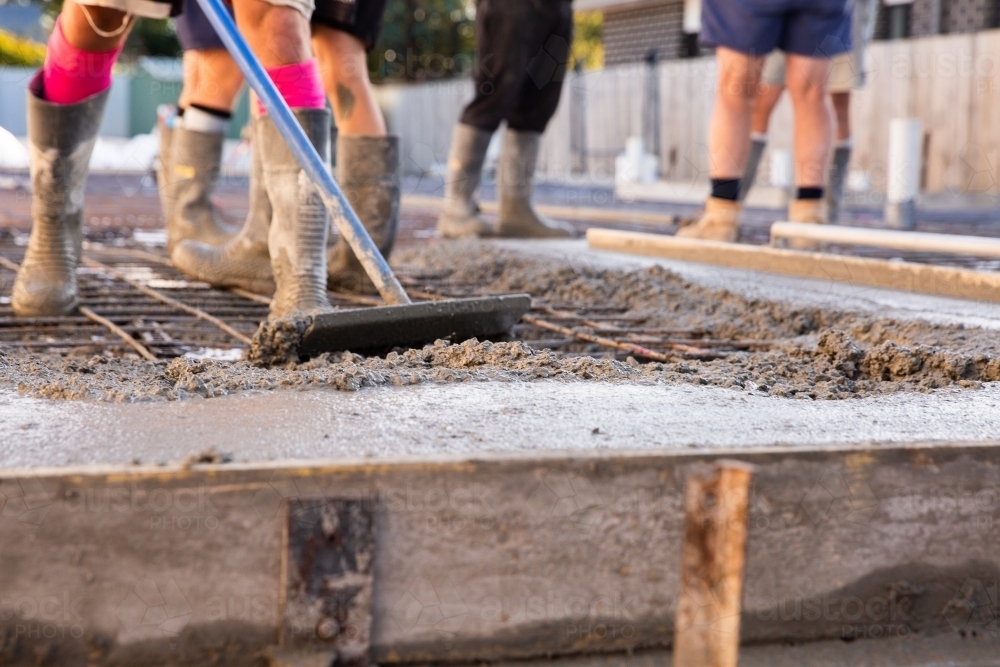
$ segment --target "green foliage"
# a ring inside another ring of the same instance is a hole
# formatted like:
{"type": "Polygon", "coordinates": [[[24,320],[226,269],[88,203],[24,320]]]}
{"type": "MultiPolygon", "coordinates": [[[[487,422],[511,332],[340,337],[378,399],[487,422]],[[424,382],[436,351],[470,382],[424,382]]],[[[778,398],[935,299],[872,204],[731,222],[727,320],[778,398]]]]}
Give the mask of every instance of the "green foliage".
{"type": "Polygon", "coordinates": [[[45,46],[39,43],[13,35],[0,29],[0,65],[31,67],[38,67],[43,63],[45,55],[45,46]]]}
{"type": "Polygon", "coordinates": [[[389,0],[379,41],[369,55],[369,69],[374,80],[403,80],[416,81],[449,78],[468,74],[472,70],[475,50],[474,23],[474,3],[470,0],[389,0]]]}
{"type": "Polygon", "coordinates": [[[127,59],[131,59],[141,56],[158,56],[181,57],[182,50],[177,40],[172,20],[164,19],[160,20],[146,19],[139,19],[135,24],[126,42],[122,55],[127,59]]]}
{"type": "Polygon", "coordinates": [[[572,64],[579,62],[584,70],[602,69],[604,64],[603,27],[603,14],[598,11],[581,11],[574,14],[574,38],[572,48],[572,64]]]}

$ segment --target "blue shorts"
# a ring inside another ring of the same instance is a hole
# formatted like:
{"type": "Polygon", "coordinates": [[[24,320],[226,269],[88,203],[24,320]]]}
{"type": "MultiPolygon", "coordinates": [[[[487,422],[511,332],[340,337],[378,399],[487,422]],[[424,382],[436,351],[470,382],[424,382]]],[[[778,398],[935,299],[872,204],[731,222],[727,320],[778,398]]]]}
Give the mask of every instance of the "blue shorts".
{"type": "MultiPolygon", "coordinates": [[[[221,49],[225,47],[196,0],[183,0],[183,13],[175,19],[175,28],[180,46],[185,50],[221,49]]],[[[233,11],[231,5],[227,5],[231,15],[233,11]]]]}
{"type": "Polygon", "coordinates": [[[748,55],[763,56],[777,48],[789,53],[810,57],[830,57],[852,50],[852,16],[854,0],[703,0],[701,42],[707,46],[728,48],[748,55]]]}

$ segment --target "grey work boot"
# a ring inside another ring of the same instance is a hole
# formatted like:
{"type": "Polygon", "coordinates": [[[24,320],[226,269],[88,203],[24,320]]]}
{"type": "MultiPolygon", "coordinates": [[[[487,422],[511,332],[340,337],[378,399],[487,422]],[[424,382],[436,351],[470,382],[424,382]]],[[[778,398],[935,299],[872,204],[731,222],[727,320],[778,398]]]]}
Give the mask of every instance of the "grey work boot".
{"type": "Polygon", "coordinates": [[[480,182],[483,165],[490,142],[492,133],[459,122],[454,128],[447,166],[445,197],[442,212],[437,225],[438,233],[447,238],[457,238],[493,235],[493,228],[479,216],[480,210],[474,198],[475,192],[480,182]]]}
{"type": "Polygon", "coordinates": [[[738,201],[743,202],[756,181],[759,165],[767,145],[767,135],[756,135],[751,138],[750,147],[745,168],[740,184],[740,189],[738,195],[738,201]]]}
{"type": "Polygon", "coordinates": [[[171,168],[170,161],[171,154],[170,149],[173,133],[173,129],[166,123],[166,119],[158,116],[157,121],[157,126],[159,138],[159,166],[156,175],[159,196],[165,221],[169,221],[173,214],[173,200],[168,194],[169,173],[171,168]]]}
{"type": "MultiPolygon", "coordinates": [[[[400,190],[400,165],[398,136],[375,137],[340,135],[337,142],[337,180],[355,211],[382,255],[388,258],[395,240],[399,218],[400,190]]],[[[327,253],[329,289],[351,292],[373,293],[377,290],[346,241],[342,236],[327,253]]]]}
{"type": "Polygon", "coordinates": [[[508,129],[505,134],[498,167],[497,185],[499,205],[497,232],[499,236],[523,238],[566,238],[574,235],[573,227],[541,217],[534,210],[531,202],[535,169],[540,147],[541,134],[534,132],[521,132],[508,129]]]}
{"type": "Polygon", "coordinates": [[[170,253],[176,244],[183,240],[190,239],[221,246],[239,230],[222,222],[210,198],[220,172],[222,152],[225,137],[224,133],[203,133],[180,127],[172,129],[169,154],[170,167],[166,174],[166,196],[170,215],[167,219],[167,248],[170,253]]]}
{"type": "Polygon", "coordinates": [[[82,248],[83,233],[82,226],[84,196],[89,163],[109,93],[105,91],[73,105],[54,105],[41,99],[41,76],[39,72],[29,87],[27,98],[27,113],[32,189],[32,228],[27,249],[13,287],[11,305],[16,315],[26,317],[56,316],[72,312],[78,305],[76,271],[82,248]]]}
{"type": "MultiPolygon", "coordinates": [[[[272,319],[331,311],[327,295],[326,243],[329,224],[328,215],[317,190],[300,166],[270,117],[260,117],[257,136],[260,146],[265,187],[272,209],[272,215],[268,238],[269,251],[276,288],[270,307],[272,319]]],[[[329,164],[330,114],[324,109],[295,109],[294,114],[325,164],[329,164]]]]}
{"type": "Polygon", "coordinates": [[[846,178],[852,151],[852,145],[849,143],[836,146],[833,153],[832,163],[829,175],[829,180],[826,191],[827,217],[829,223],[834,225],[838,222],[842,203],[846,178]]]}
{"type": "Polygon", "coordinates": [[[268,236],[272,213],[271,207],[264,185],[262,162],[260,153],[261,143],[257,129],[260,121],[256,119],[252,123],[250,188],[249,193],[249,211],[246,221],[240,231],[222,246],[215,246],[196,241],[182,241],[174,247],[171,258],[175,266],[187,276],[223,288],[241,288],[258,294],[271,295],[275,289],[268,247],[268,236]]]}

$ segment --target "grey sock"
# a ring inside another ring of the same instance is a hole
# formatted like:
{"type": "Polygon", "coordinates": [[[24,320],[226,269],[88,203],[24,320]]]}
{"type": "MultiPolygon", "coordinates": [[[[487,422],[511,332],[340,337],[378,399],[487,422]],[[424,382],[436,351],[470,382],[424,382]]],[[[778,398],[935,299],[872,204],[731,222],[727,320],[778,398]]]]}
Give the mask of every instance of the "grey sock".
{"type": "Polygon", "coordinates": [[[755,181],[760,161],[767,144],[767,138],[766,135],[762,137],[756,136],[752,138],[746,165],[743,176],[741,180],[741,185],[738,197],[738,202],[744,200],[755,181]]]}
{"type": "Polygon", "coordinates": [[[842,201],[847,171],[851,156],[852,148],[852,143],[845,143],[835,146],[826,194],[828,209],[829,223],[836,223],[838,219],[842,201]]]}

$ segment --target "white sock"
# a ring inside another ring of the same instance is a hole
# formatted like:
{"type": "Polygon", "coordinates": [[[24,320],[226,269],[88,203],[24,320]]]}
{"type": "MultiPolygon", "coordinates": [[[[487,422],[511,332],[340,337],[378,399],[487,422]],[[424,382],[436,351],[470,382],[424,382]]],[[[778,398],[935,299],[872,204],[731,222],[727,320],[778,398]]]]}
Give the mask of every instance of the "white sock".
{"type": "Polygon", "coordinates": [[[188,107],[185,111],[181,119],[183,128],[190,130],[205,133],[224,133],[228,129],[229,119],[215,115],[194,107],[188,107]]]}

